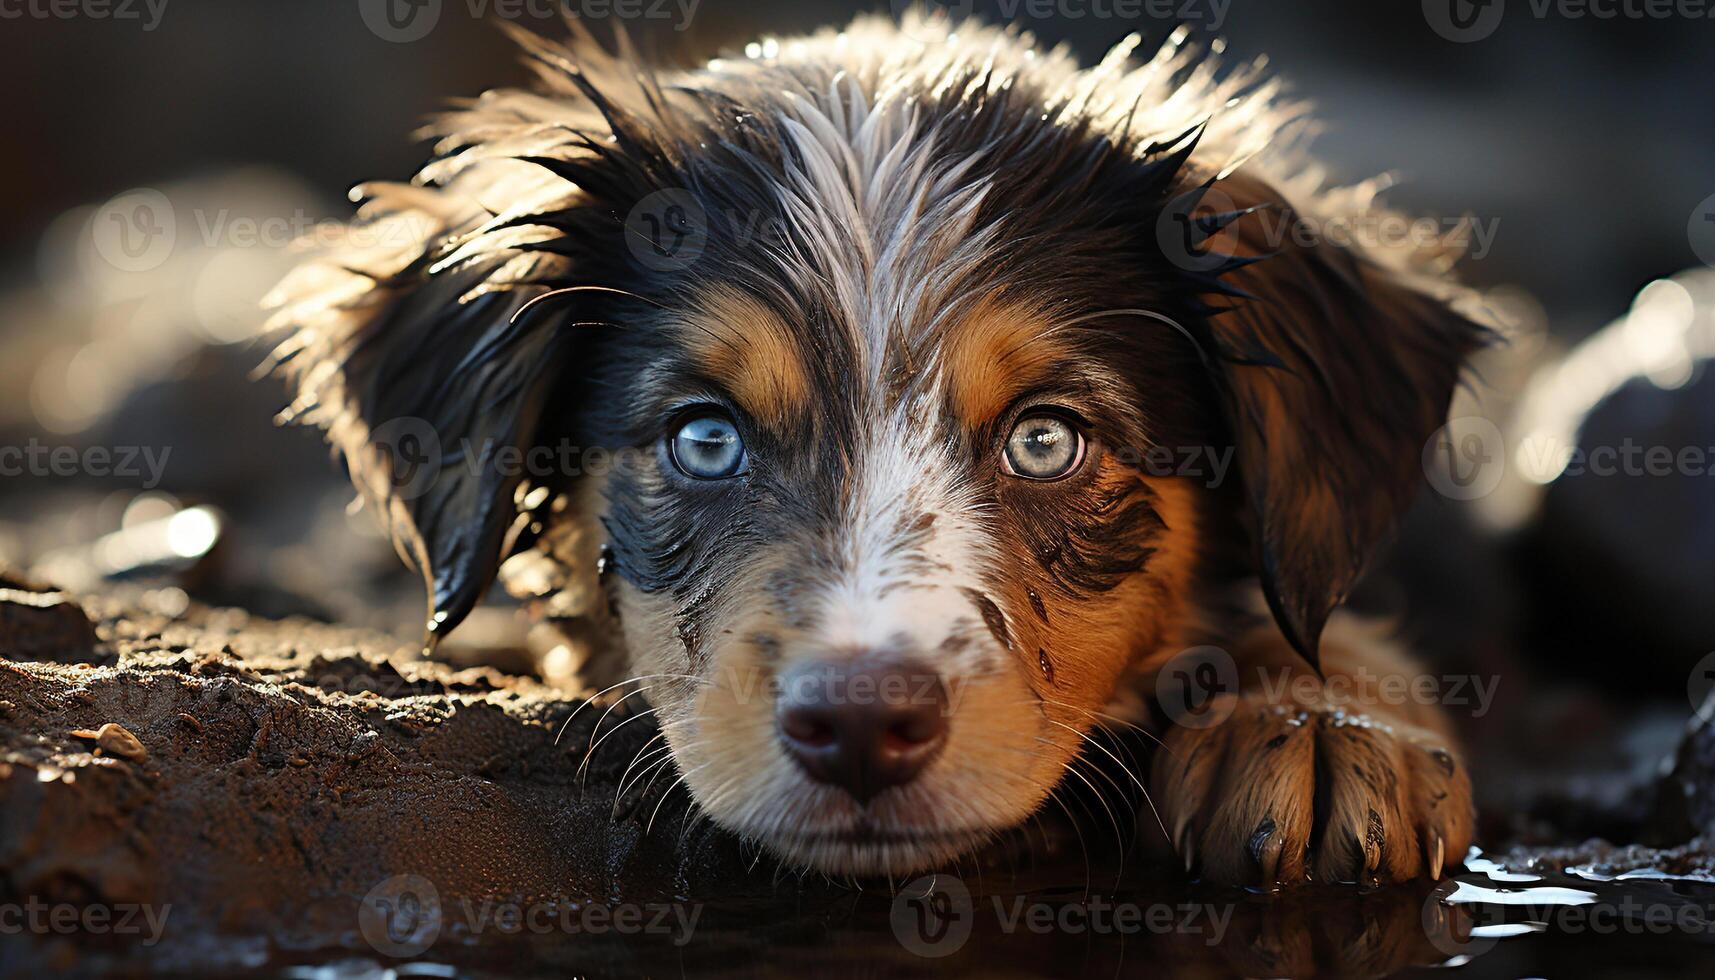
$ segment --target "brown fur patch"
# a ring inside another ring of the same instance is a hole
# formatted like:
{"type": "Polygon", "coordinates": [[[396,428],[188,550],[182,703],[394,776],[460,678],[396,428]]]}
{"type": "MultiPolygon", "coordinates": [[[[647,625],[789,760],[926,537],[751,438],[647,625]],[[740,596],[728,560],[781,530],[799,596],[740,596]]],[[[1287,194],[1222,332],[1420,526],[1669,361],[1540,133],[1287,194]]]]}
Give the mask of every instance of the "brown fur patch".
{"type": "Polygon", "coordinates": [[[1006,584],[1007,605],[1022,632],[1017,645],[1028,653],[1026,667],[1039,694],[1057,701],[1056,707],[1073,710],[1073,715],[1059,720],[1087,727],[1108,702],[1119,680],[1139,664],[1164,659],[1188,644],[1178,627],[1188,621],[1187,604],[1192,587],[1198,536],[1194,488],[1179,479],[1123,474],[1109,462],[1110,478],[1142,480],[1152,489],[1162,524],[1144,531],[1149,537],[1138,543],[1152,548],[1147,574],[1132,575],[1111,590],[1079,598],[1064,596],[1038,567],[1019,563],[1020,574],[1006,584]],[[1043,659],[1054,665],[1052,680],[1040,666],[1043,659]],[[1040,602],[1049,616],[1044,620],[1033,611],[1040,602]]]}
{"type": "Polygon", "coordinates": [[[974,430],[986,424],[1007,408],[1019,394],[1048,380],[1054,367],[1072,353],[1069,346],[1057,340],[1048,317],[1027,306],[987,298],[948,329],[940,354],[952,406],[963,425],[974,430]]]}
{"type": "Polygon", "coordinates": [[[684,343],[711,377],[719,379],[747,412],[764,424],[777,424],[808,411],[810,382],[799,345],[791,328],[768,306],[747,293],[725,286],[716,286],[702,293],[682,332],[684,343]]]}

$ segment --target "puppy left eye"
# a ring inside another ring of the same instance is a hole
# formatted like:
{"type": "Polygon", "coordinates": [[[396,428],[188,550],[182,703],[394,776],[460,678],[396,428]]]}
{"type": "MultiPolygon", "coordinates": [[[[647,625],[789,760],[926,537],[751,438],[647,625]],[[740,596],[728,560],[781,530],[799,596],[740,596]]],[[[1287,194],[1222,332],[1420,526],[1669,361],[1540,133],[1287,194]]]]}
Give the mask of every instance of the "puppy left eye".
{"type": "Polygon", "coordinates": [[[674,465],[686,475],[698,480],[719,480],[739,475],[745,470],[746,456],[744,444],[735,424],[724,414],[711,412],[690,418],[681,425],[669,444],[674,465]]]}
{"type": "Polygon", "coordinates": [[[1043,481],[1058,479],[1071,473],[1082,463],[1085,452],[1085,443],[1082,433],[1069,421],[1056,415],[1039,414],[1026,417],[1019,421],[1008,438],[1003,457],[1003,471],[1010,475],[1032,480],[1043,481]]]}

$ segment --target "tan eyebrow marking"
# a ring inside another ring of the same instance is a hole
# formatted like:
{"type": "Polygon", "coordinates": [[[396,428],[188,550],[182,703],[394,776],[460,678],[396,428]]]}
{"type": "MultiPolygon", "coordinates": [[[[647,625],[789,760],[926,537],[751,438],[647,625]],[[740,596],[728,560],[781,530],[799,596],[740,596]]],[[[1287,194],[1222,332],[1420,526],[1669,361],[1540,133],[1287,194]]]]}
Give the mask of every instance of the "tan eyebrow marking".
{"type": "Polygon", "coordinates": [[[745,411],[764,423],[779,423],[808,409],[810,382],[795,333],[773,310],[751,295],[728,286],[714,286],[704,290],[682,331],[682,341],[704,372],[723,383],[745,411]]]}
{"type": "Polygon", "coordinates": [[[953,409],[966,428],[977,428],[993,419],[1021,393],[1050,379],[1053,365],[1065,361],[1073,352],[1071,346],[1060,339],[1048,318],[1027,306],[985,300],[949,328],[942,343],[940,358],[953,409]]]}

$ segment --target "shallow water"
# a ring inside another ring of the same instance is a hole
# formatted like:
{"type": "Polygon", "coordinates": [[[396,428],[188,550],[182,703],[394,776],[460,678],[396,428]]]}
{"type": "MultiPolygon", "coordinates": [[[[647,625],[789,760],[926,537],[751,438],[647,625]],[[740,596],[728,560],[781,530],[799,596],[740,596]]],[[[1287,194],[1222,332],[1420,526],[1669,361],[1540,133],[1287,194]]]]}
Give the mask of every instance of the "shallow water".
{"type": "Polygon", "coordinates": [[[505,932],[495,914],[473,929],[472,909],[442,909],[443,937],[421,958],[323,954],[271,962],[262,972],[321,980],[389,976],[699,975],[709,973],[857,976],[956,974],[991,976],[1370,976],[1417,975],[1634,977],[1702,975],[1715,968],[1715,877],[1585,867],[1544,874],[1503,870],[1474,849],[1460,872],[1439,883],[1366,890],[1309,888],[1269,896],[1134,876],[1116,888],[1051,883],[1055,875],[1042,869],[931,876],[889,890],[814,887],[792,880],[705,900],[683,895],[660,906],[641,902],[635,927],[620,936],[578,913],[522,915],[515,932],[505,932]],[[660,910],[659,929],[646,924],[660,910]]]}

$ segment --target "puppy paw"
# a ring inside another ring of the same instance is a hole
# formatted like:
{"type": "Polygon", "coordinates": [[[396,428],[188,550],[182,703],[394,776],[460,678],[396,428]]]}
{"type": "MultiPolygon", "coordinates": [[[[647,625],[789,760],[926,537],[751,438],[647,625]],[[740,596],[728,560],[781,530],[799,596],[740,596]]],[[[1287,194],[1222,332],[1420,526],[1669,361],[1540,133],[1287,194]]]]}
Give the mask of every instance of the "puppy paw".
{"type": "Polygon", "coordinates": [[[1395,882],[1421,877],[1439,878],[1448,864],[1458,864],[1470,844],[1473,819],[1471,788],[1461,757],[1439,734],[1339,707],[1271,703],[1255,693],[1222,695],[1235,700],[1225,721],[1207,728],[1171,727],[1152,766],[1152,792],[1187,870],[1214,882],[1266,888],[1303,882],[1395,882]]]}

